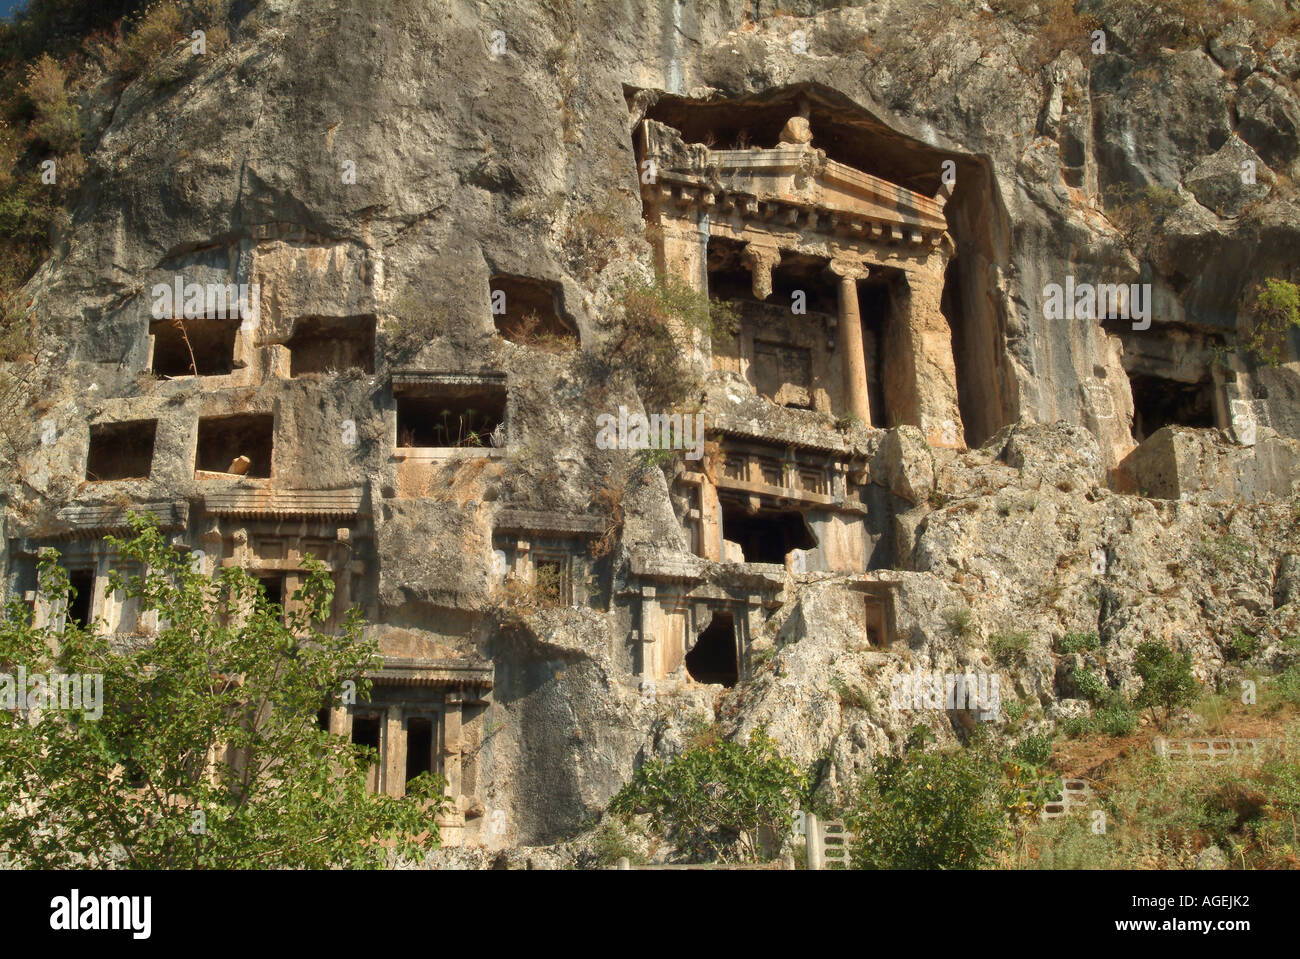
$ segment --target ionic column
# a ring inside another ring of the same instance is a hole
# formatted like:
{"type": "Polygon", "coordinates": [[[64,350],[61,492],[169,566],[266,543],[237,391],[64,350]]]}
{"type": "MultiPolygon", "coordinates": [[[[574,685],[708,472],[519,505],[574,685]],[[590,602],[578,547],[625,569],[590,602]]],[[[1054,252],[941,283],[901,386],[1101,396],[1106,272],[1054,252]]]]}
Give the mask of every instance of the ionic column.
{"type": "Polygon", "coordinates": [[[751,270],[752,291],[757,299],[764,300],[772,293],[772,283],[771,276],[773,269],[779,265],[781,258],[780,249],[770,245],[748,242],[741,255],[742,262],[751,270]]]}
{"type": "Polygon", "coordinates": [[[839,278],[839,290],[838,349],[841,354],[843,387],[849,412],[860,420],[865,427],[871,424],[866,364],[856,281],[867,277],[869,271],[863,264],[845,260],[833,260],[830,265],[831,272],[839,278]]]}

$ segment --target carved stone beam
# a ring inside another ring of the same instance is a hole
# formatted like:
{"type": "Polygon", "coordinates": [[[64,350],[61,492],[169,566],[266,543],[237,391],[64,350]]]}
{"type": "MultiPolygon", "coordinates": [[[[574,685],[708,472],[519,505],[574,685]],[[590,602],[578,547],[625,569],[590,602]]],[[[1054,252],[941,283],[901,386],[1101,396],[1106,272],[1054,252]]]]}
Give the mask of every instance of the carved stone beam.
{"type": "Polygon", "coordinates": [[[780,251],[774,246],[749,242],[744,248],[741,258],[752,274],[752,291],[757,299],[764,300],[772,293],[771,271],[780,263],[781,257],[780,251]]]}

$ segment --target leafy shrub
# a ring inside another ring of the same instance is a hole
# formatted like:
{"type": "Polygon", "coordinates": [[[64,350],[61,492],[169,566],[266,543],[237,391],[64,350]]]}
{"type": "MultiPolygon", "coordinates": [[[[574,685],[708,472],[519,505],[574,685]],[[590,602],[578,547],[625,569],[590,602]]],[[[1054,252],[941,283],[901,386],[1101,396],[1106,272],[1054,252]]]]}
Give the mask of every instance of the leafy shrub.
{"type": "Polygon", "coordinates": [[[1062,723],[1060,728],[1062,733],[1068,738],[1074,739],[1091,733],[1094,728],[1094,719],[1090,716],[1077,716],[1069,719],[1062,723]]]}
{"type": "Polygon", "coordinates": [[[1157,708],[1162,710],[1162,720],[1166,720],[1174,708],[1192,702],[1198,690],[1198,684],[1192,673],[1192,656],[1188,653],[1176,654],[1168,647],[1159,642],[1145,641],[1139,645],[1133,667],[1144,681],[1144,687],[1134,701],[1137,707],[1151,709],[1154,718],[1157,708]]]}
{"type": "Polygon", "coordinates": [[[1014,700],[1004,700],[1002,704],[1002,710],[1008,721],[1014,724],[1019,722],[1026,714],[1028,707],[1026,702],[1022,700],[1016,699],[1014,700]]]}
{"type": "Polygon", "coordinates": [[[1080,669],[1075,672],[1073,676],[1075,686],[1081,697],[1095,705],[1100,703],[1108,692],[1108,687],[1105,681],[1090,669],[1080,669]]]}
{"type": "Polygon", "coordinates": [[[120,67],[130,77],[139,76],[156,67],[159,62],[180,38],[182,19],[180,7],[174,0],[156,0],[139,14],[134,26],[122,45],[120,67]]]}
{"type": "Polygon", "coordinates": [[[739,319],[734,307],[720,300],[710,300],[707,293],[693,289],[687,282],[675,279],[653,282],[633,281],[625,286],[618,300],[623,312],[622,336],[611,342],[607,357],[618,359],[619,366],[633,371],[642,400],[648,410],[666,410],[678,405],[703,387],[689,365],[687,344],[697,334],[712,338],[733,336],[739,319]]]}
{"type": "Polygon", "coordinates": [[[1031,633],[1022,632],[1001,633],[991,636],[989,643],[991,653],[996,661],[1004,665],[1010,665],[1025,654],[1029,647],[1031,640],[1031,633]]]}
{"type": "MultiPolygon", "coordinates": [[[[325,629],[335,590],[325,566],[308,556],[305,576],[289,611],[267,600],[252,575],[234,566],[215,579],[199,571],[154,523],[132,515],[133,536],[107,539],[122,568],[111,571],[108,586],[163,621],[152,641],[139,648],[119,644],[97,624],[38,627],[22,601],[11,602],[0,621],[0,664],[26,663],[35,670],[103,676],[101,716],[46,711],[38,718],[0,709],[0,794],[25,800],[0,804],[0,857],[35,868],[110,868],[311,868],[383,866],[393,850],[415,858],[439,839],[437,819],[448,804],[441,777],[425,773],[408,783],[404,799],[368,793],[365,776],[377,753],[315,727],[319,710],[341,706],[344,683],[355,679],[357,695],[368,699],[371,683],[364,675],[380,663],[376,641],[365,636],[359,607],[348,612],[339,628],[325,629]],[[204,759],[222,747],[259,760],[245,764],[204,759]],[[191,811],[202,809],[208,829],[195,834],[191,811]]],[[[65,602],[71,588],[54,554],[41,558],[41,592],[52,602],[65,602]]]]}
{"type": "Polygon", "coordinates": [[[1184,201],[1177,191],[1154,184],[1147,184],[1137,190],[1121,183],[1107,191],[1106,215],[1124,235],[1129,245],[1136,249],[1145,248],[1156,239],[1166,219],[1183,205],[1184,201]]]}
{"type": "Polygon", "coordinates": [[[960,748],[954,751],[910,751],[902,757],[882,757],[865,783],[847,820],[857,837],[850,850],[851,864],[858,869],[974,869],[991,863],[996,852],[1009,836],[1009,824],[999,801],[1000,767],[984,753],[960,748]]]}
{"type": "Polygon", "coordinates": [[[1136,713],[1121,696],[1115,695],[1103,706],[1094,713],[1093,719],[1095,729],[1107,736],[1116,737],[1131,735],[1137,727],[1138,717],[1136,713]]]}
{"type": "Polygon", "coordinates": [[[1243,346],[1262,362],[1275,367],[1281,364],[1286,355],[1288,338],[1291,331],[1300,326],[1300,286],[1287,281],[1269,278],[1255,288],[1248,305],[1250,325],[1243,339],[1243,346]]]}
{"type": "Polygon", "coordinates": [[[29,68],[23,92],[32,103],[35,115],[30,125],[30,132],[56,153],[65,153],[76,149],[81,138],[76,107],[68,100],[66,71],[47,54],[29,68]]]}
{"type": "Polygon", "coordinates": [[[956,638],[965,638],[971,635],[974,630],[972,613],[965,607],[953,606],[945,610],[943,614],[944,621],[950,632],[956,638]]]}
{"type": "Polygon", "coordinates": [[[647,813],[654,828],[667,830],[678,851],[693,861],[756,861],[761,858],[760,830],[779,836],[787,832],[790,811],[798,805],[804,778],[794,763],[780,754],[774,741],[756,729],[745,744],[720,739],[691,748],[671,760],[649,759],[611,800],[608,811],[626,820],[637,814],[647,813]]]}
{"type": "Polygon", "coordinates": [[[1248,633],[1243,630],[1237,630],[1230,639],[1224,652],[1225,658],[1231,661],[1242,661],[1250,659],[1261,649],[1262,641],[1258,636],[1248,633]]]}
{"type": "Polygon", "coordinates": [[[1056,649],[1063,654],[1070,654],[1088,651],[1094,651],[1100,648],[1100,641],[1097,633],[1068,632],[1056,641],[1056,649]]]}
{"type": "Polygon", "coordinates": [[[1271,695],[1281,702],[1295,704],[1300,704],[1300,664],[1294,664],[1279,674],[1270,683],[1271,695]]]}
{"type": "Polygon", "coordinates": [[[626,858],[633,867],[646,864],[646,858],[629,840],[626,834],[616,820],[605,820],[601,825],[593,837],[592,843],[593,853],[599,866],[612,867],[622,858],[626,858]]]}
{"type": "Polygon", "coordinates": [[[1031,734],[1021,741],[1012,749],[1011,754],[1014,758],[1030,765],[1039,766],[1046,764],[1050,759],[1054,737],[1049,734],[1031,734]]]}

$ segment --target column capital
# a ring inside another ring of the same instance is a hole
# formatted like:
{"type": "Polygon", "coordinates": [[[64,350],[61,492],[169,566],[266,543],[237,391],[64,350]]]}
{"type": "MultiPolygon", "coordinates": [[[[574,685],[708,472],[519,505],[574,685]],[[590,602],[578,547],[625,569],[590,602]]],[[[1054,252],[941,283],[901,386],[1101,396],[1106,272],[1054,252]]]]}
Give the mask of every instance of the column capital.
{"type": "Polygon", "coordinates": [[[746,243],[741,255],[742,262],[751,269],[753,294],[760,300],[764,300],[772,293],[771,272],[781,262],[781,254],[779,248],[773,244],[753,242],[746,243]]]}
{"type": "Polygon", "coordinates": [[[862,280],[869,276],[870,270],[867,264],[859,260],[844,258],[835,258],[830,261],[828,268],[832,274],[844,279],[862,280]]]}

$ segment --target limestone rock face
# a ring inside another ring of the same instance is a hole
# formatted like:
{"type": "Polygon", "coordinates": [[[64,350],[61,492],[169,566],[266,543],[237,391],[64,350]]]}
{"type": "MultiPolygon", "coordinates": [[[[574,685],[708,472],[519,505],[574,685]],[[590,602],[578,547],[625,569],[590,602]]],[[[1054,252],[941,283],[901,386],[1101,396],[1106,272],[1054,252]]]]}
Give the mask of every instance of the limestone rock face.
{"type": "Polygon", "coordinates": [[[565,841],[599,812],[642,760],[683,750],[702,722],[739,736],[762,726],[802,765],[830,756],[826,790],[837,802],[919,723],[950,744],[984,721],[1012,739],[1087,710],[1053,641],[1068,632],[1098,633],[1111,685],[1133,692],[1135,647],[1148,638],[1191,652],[1206,684],[1232,675],[1225,639],[1241,628],[1264,639],[1257,666],[1275,665],[1300,626],[1300,578],[1292,483],[1300,464],[1300,368],[1293,343],[1276,369],[1232,352],[1251,290],[1267,277],[1295,280],[1300,253],[1300,47],[1238,23],[1202,48],[1165,45],[1173,14],[1104,0],[1086,5],[1107,30],[1107,52],[1093,52],[1087,34],[1052,49],[1040,24],[963,0],[842,4],[833,0],[595,3],[265,0],[234,6],[229,47],[199,59],[176,47],[177,83],[104,85],[85,96],[87,186],[47,261],[30,282],[43,388],[4,505],[6,589],[25,591],[36,548],[57,541],[90,569],[123,504],[152,504],[179,544],[280,576],[308,554],[327,558],[345,603],[361,605],[392,666],[459,738],[439,754],[456,800],[447,865],[528,865],[571,865],[588,851],[523,849],[565,841]],[[626,331],[626,289],[662,270],[699,287],[715,276],[782,336],[750,335],[724,361],[701,333],[685,353],[698,377],[680,410],[705,416],[700,458],[598,442],[598,416],[649,415],[626,331]],[[176,280],[259,287],[257,315],[216,331],[229,367],[207,375],[157,371],[170,334],[156,325],[153,289],[176,280]],[[878,242],[889,254],[857,280],[872,422],[847,416],[815,388],[843,361],[837,301],[797,314],[793,288],[830,281],[819,271],[852,244],[878,242]],[[1016,733],[992,717],[894,696],[905,676],[997,675],[1002,697],[1036,707],[1016,733]],[[764,260],[772,294],[756,305],[741,266],[772,251],[711,244],[743,216],[777,239],[818,230],[819,254],[764,260]],[[86,472],[98,428],[153,421],[151,468],[104,481],[86,472]],[[799,204],[727,195],[722,164],[782,148],[799,204]],[[1048,290],[1070,283],[1125,287],[1122,316],[1052,314],[1048,290]],[[666,238],[645,220],[648,188],[682,221],[706,208],[711,230],[670,236],[683,258],[659,264],[666,238]],[[923,204],[947,225],[927,235],[918,205],[895,224],[807,212],[851,195],[866,209],[923,204]],[[651,122],[680,131],[666,162],[698,176],[686,186],[641,165],[651,122]],[[528,281],[528,317],[495,311],[494,292],[528,281]],[[994,659],[995,637],[1029,634],[1011,658],[994,659]],[[938,264],[928,285],[897,282],[921,261],[938,264]],[[542,315],[555,325],[512,335],[506,321],[542,315]]]}
{"type": "Polygon", "coordinates": [[[1216,153],[1204,160],[1188,173],[1185,182],[1200,203],[1222,217],[1234,217],[1240,214],[1247,204],[1267,197],[1270,191],[1268,184],[1260,182],[1259,173],[1267,171],[1267,167],[1256,153],[1239,137],[1230,137],[1216,153]]]}

